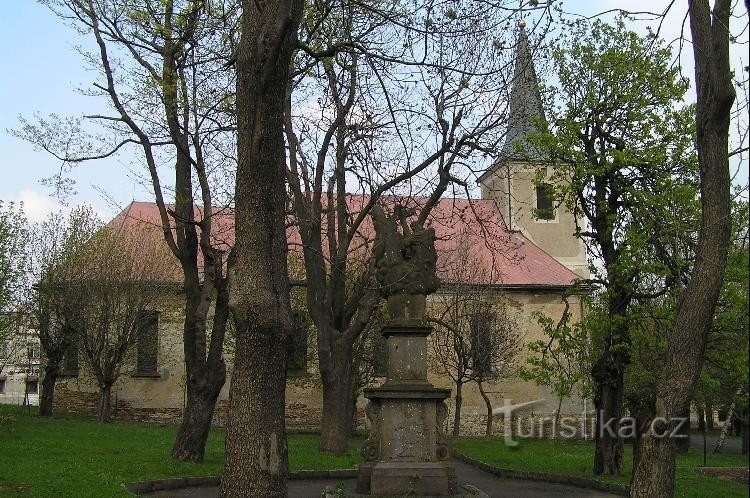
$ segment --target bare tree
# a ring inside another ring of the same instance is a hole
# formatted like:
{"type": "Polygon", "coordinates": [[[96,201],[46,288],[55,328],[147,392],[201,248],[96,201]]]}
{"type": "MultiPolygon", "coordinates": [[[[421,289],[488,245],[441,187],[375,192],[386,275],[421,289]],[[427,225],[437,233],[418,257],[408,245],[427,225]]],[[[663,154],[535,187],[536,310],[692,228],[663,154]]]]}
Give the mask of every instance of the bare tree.
{"type": "Polygon", "coordinates": [[[181,266],[185,297],[183,340],[186,373],[186,405],[172,450],[172,457],[193,462],[202,460],[215,405],[226,376],[222,351],[229,311],[226,272],[232,263],[227,242],[212,220],[219,206],[228,206],[232,194],[226,179],[232,176],[234,165],[234,72],[226,70],[236,46],[238,7],[234,1],[176,0],[145,0],[136,4],[126,0],[42,0],[62,20],[94,42],[94,51],[81,54],[99,78],[84,93],[104,100],[112,112],[67,119],[52,116],[33,124],[25,121],[18,135],[63,161],[65,167],[85,161],[109,157],[128,149],[138,152],[138,174],[153,191],[166,244],[181,266]],[[163,175],[165,170],[174,175],[171,181],[163,175]]]}
{"type": "Polygon", "coordinates": [[[175,274],[169,270],[176,270],[162,244],[151,247],[143,242],[150,239],[136,231],[123,234],[116,227],[108,226],[98,232],[73,254],[59,263],[65,266],[70,278],[59,284],[59,291],[79,304],[76,310],[68,310],[75,332],[76,346],[83,354],[84,361],[97,381],[100,395],[98,418],[99,422],[109,422],[111,417],[111,388],[122,372],[126,361],[133,357],[134,348],[145,333],[156,334],[156,330],[148,327],[153,321],[155,309],[167,283],[175,274]]]}
{"type": "Polygon", "coordinates": [[[66,291],[67,284],[77,278],[77,269],[72,265],[66,264],[102,226],[90,208],[80,207],[71,212],[67,219],[56,213],[32,229],[29,256],[29,273],[33,286],[28,287],[29,294],[26,299],[26,306],[38,329],[43,358],[44,369],[39,412],[41,416],[52,416],[55,384],[63,366],[63,359],[73,343],[77,340],[76,333],[80,316],[76,313],[85,306],[80,294],[66,291]]]}
{"type": "Polygon", "coordinates": [[[28,228],[22,205],[17,206],[13,203],[5,203],[0,199],[0,374],[9,359],[15,356],[15,350],[18,343],[16,339],[17,334],[19,314],[23,298],[24,285],[26,281],[25,274],[27,259],[28,228]]]}
{"type": "Polygon", "coordinates": [[[523,347],[523,335],[519,333],[516,321],[510,317],[507,304],[502,302],[487,307],[486,303],[476,302],[472,304],[475,308],[470,318],[470,325],[472,344],[474,381],[477,385],[486,407],[486,419],[485,436],[491,436],[493,428],[493,408],[491,400],[485,389],[485,383],[498,381],[514,376],[517,371],[519,354],[523,347]]]}
{"type": "MultiPolygon", "coordinates": [[[[400,2],[387,4],[335,1],[311,2],[301,29],[293,79],[288,87],[285,128],[289,152],[288,182],[291,193],[293,218],[298,225],[304,258],[309,312],[318,332],[319,365],[323,387],[322,451],[344,453],[354,409],[353,387],[357,373],[352,363],[353,350],[379,300],[370,269],[359,264],[369,259],[374,244],[369,219],[374,206],[412,209],[414,219],[423,226],[444,194],[451,190],[468,195],[472,173],[496,151],[503,136],[511,67],[511,19],[519,9],[515,7],[500,8],[483,2],[448,4],[426,0],[413,5],[400,2]]],[[[539,30],[545,29],[550,17],[540,16],[539,30]]]]}
{"type": "Polygon", "coordinates": [[[427,319],[436,326],[430,350],[430,357],[433,370],[449,377],[456,387],[453,427],[453,436],[459,436],[460,430],[464,383],[475,382],[485,403],[487,412],[485,433],[491,436],[493,420],[492,402],[485,388],[487,382],[494,382],[515,374],[517,369],[517,358],[523,347],[523,335],[518,332],[515,319],[509,310],[503,292],[497,289],[497,273],[472,257],[467,244],[459,244],[454,260],[449,265],[451,271],[442,275],[445,282],[431,304],[427,319]]]}

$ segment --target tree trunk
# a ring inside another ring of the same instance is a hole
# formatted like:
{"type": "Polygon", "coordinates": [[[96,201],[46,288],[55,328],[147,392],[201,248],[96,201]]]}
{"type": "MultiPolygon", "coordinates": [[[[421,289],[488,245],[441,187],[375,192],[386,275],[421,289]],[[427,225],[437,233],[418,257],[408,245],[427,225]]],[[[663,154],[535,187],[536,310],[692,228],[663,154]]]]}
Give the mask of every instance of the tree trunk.
{"type": "Polygon", "coordinates": [[[236,344],[234,365],[231,380],[224,467],[219,493],[222,498],[287,497],[288,458],[285,423],[285,392],[288,343],[292,333],[292,325],[287,264],[287,243],[285,223],[285,146],[283,136],[283,114],[292,56],[303,5],[302,0],[263,2],[242,0],[242,27],[236,62],[237,142],[238,157],[235,193],[235,266],[230,278],[230,308],[234,317],[236,344]]]}
{"type": "Polygon", "coordinates": [[[563,396],[558,396],[558,402],[557,409],[555,415],[554,426],[553,424],[554,429],[552,434],[552,438],[557,438],[557,431],[559,431],[561,414],[561,408],[563,400],[563,396]]]}
{"type": "Polygon", "coordinates": [[[44,370],[44,376],[42,380],[42,384],[39,408],[39,416],[49,417],[53,415],[53,411],[54,393],[56,381],[58,377],[60,370],[59,366],[54,364],[48,364],[44,370]]]}
{"type": "Polygon", "coordinates": [[[690,411],[688,407],[687,409],[678,414],[678,416],[687,419],[687,422],[677,429],[675,436],[679,436],[675,440],[675,450],[681,454],[685,454],[689,451],[690,445],[690,411]]]}
{"type": "Polygon", "coordinates": [[[453,437],[458,437],[460,434],[461,408],[462,408],[462,383],[456,382],[455,409],[453,427],[453,431],[452,433],[453,437]]]}
{"type": "Polygon", "coordinates": [[[224,470],[220,486],[220,496],[228,498],[243,497],[286,497],[286,481],[288,477],[288,457],[285,427],[285,383],[286,353],[283,347],[279,349],[279,330],[282,326],[272,322],[261,327],[246,320],[235,320],[237,337],[236,342],[235,365],[231,378],[224,470]]]}
{"type": "Polygon", "coordinates": [[[98,415],[97,420],[101,423],[107,423],[111,421],[111,390],[112,384],[106,383],[100,385],[100,391],[99,389],[100,397],[98,411],[98,415]]]}
{"type": "Polygon", "coordinates": [[[323,411],[321,425],[320,452],[342,455],[346,453],[348,439],[351,435],[352,421],[354,417],[355,401],[353,396],[354,386],[351,357],[352,351],[345,340],[334,341],[330,348],[328,359],[321,360],[321,371],[323,394],[323,411]]]}
{"type": "Polygon", "coordinates": [[[480,393],[485,403],[487,416],[486,421],[485,432],[485,436],[490,437],[492,434],[493,420],[492,405],[491,401],[489,397],[486,393],[483,388],[483,383],[481,382],[477,382],[480,393]]]}
{"type": "Polygon", "coordinates": [[[594,432],[595,450],[593,471],[595,475],[623,475],[623,463],[624,447],[622,439],[618,436],[619,424],[623,412],[624,382],[623,372],[614,356],[610,353],[605,353],[595,366],[592,373],[595,381],[595,391],[594,402],[596,411],[594,432]]]}
{"type": "Polygon", "coordinates": [[[705,432],[706,428],[706,413],[705,406],[706,405],[702,404],[697,406],[698,425],[697,429],[702,432],[705,432]]]}
{"type": "Polygon", "coordinates": [[[714,454],[720,453],[724,445],[727,436],[730,431],[734,414],[735,406],[736,402],[733,400],[730,406],[726,416],[725,421],[723,426],[718,440],[713,451],[713,455],[714,454]]]}
{"type": "MultiPolygon", "coordinates": [[[[649,465],[648,472],[651,478],[647,480],[641,479],[636,480],[635,473],[631,484],[630,497],[647,497],[651,498],[662,497],[672,497],[674,493],[674,481],[675,467],[674,463],[675,453],[672,443],[673,440],[668,437],[658,438],[650,437],[646,433],[642,437],[637,467],[634,472],[643,472],[645,463],[649,465]]],[[[662,430],[671,430],[667,427],[662,430]]]]}
{"type": "Polygon", "coordinates": [[[741,452],[744,456],[748,454],[748,448],[750,444],[750,433],[748,421],[747,416],[742,420],[741,431],[741,452]]]}
{"type": "Polygon", "coordinates": [[[706,426],[707,430],[712,430],[715,428],[714,417],[714,409],[712,403],[707,403],[705,411],[706,417],[706,426]]]}
{"type": "Polygon", "coordinates": [[[171,452],[172,457],[182,461],[188,461],[197,463],[203,461],[205,447],[210,430],[217,399],[224,382],[222,378],[221,382],[216,382],[213,386],[188,380],[187,387],[187,398],[182,420],[178,430],[171,452]]]}
{"type": "MultiPolygon", "coordinates": [[[[206,333],[205,320],[200,321],[190,317],[189,309],[197,310],[198,304],[191,301],[190,295],[186,300],[186,319],[183,332],[185,361],[187,377],[186,392],[186,401],[182,419],[171,452],[172,457],[179,460],[197,463],[203,461],[206,442],[209,434],[218,397],[226,380],[226,367],[221,352],[229,312],[228,307],[228,293],[227,284],[223,280],[217,290],[217,295],[214,311],[214,321],[209,354],[205,358],[205,343],[200,347],[196,347],[196,338],[205,341],[206,333]]],[[[200,294],[196,288],[194,297],[200,294]]]]}
{"type": "MultiPolygon", "coordinates": [[[[696,125],[698,160],[700,176],[702,215],[695,264],[690,281],[681,295],[675,325],[669,338],[666,357],[658,380],[655,405],[657,418],[652,425],[663,425],[665,430],[673,429],[672,418],[688,409],[704,361],[706,345],[725,269],[730,235],[730,181],[728,157],[728,135],[731,109],[735,96],[729,59],[729,20],[731,5],[730,0],[716,0],[713,15],[707,0],[693,0],[688,4],[695,64],[697,99],[696,108],[696,125]]],[[[630,490],[631,497],[672,497],[674,492],[675,451],[672,438],[645,433],[639,465],[634,469],[630,490]]]]}

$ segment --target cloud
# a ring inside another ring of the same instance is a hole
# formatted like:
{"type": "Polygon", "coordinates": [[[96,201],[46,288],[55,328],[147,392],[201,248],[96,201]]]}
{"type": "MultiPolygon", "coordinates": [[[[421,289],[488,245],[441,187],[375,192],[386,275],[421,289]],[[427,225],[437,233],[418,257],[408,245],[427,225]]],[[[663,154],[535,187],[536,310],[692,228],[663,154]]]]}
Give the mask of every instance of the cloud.
{"type": "Polygon", "coordinates": [[[57,212],[67,212],[68,208],[52,198],[32,190],[23,190],[19,192],[11,195],[4,198],[4,200],[19,203],[23,203],[24,212],[27,218],[31,222],[38,222],[44,220],[50,213],[57,212]]]}

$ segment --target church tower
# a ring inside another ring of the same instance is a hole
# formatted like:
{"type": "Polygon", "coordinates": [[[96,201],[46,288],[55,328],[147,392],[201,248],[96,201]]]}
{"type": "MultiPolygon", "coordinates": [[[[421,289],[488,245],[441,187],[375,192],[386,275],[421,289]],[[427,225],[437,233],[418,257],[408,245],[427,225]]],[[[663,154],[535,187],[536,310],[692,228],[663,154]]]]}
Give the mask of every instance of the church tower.
{"type": "Polygon", "coordinates": [[[542,179],[551,177],[553,165],[546,160],[544,153],[533,146],[526,138],[531,134],[538,133],[537,124],[546,121],[538,82],[523,21],[519,22],[520,29],[515,58],[515,69],[510,97],[508,122],[505,141],[498,160],[478,179],[481,189],[482,199],[494,199],[509,229],[519,232],[562,264],[583,278],[587,278],[589,274],[584,243],[575,236],[575,217],[563,206],[558,206],[553,203],[543,180],[541,184],[534,182],[538,174],[542,179]]]}

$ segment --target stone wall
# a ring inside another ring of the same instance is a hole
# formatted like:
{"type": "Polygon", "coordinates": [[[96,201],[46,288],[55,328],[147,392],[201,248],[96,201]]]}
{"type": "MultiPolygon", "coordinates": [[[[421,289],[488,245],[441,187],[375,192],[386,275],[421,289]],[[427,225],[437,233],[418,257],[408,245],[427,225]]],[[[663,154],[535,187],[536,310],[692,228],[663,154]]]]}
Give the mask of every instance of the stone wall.
{"type": "MultiPolygon", "coordinates": [[[[159,424],[178,424],[182,416],[182,410],[178,408],[160,407],[149,407],[135,406],[130,402],[113,395],[111,400],[112,414],[113,419],[159,424]]],[[[99,392],[91,392],[72,389],[64,383],[56,385],[54,404],[54,409],[68,412],[85,414],[93,416],[97,416],[99,403],[99,392]]]]}
{"type": "MultiPolygon", "coordinates": [[[[112,400],[112,419],[148,423],[177,425],[181,422],[183,408],[134,406],[133,403],[113,395],[112,400]]],[[[96,416],[98,412],[99,398],[99,393],[71,389],[69,384],[61,383],[56,388],[54,403],[54,409],[67,412],[96,416]]],[[[318,406],[309,406],[300,402],[293,401],[286,404],[286,413],[287,429],[291,432],[314,432],[319,430],[322,417],[322,408],[318,406]]],[[[216,411],[214,415],[213,424],[218,427],[224,427],[226,423],[228,414],[228,399],[218,400],[216,411]]],[[[360,407],[357,412],[358,428],[364,428],[364,410],[360,407]]]]}

